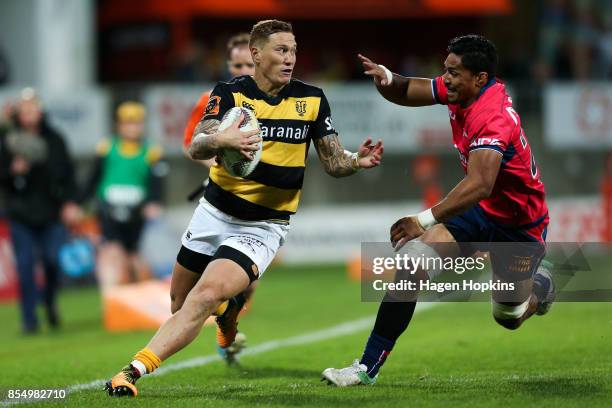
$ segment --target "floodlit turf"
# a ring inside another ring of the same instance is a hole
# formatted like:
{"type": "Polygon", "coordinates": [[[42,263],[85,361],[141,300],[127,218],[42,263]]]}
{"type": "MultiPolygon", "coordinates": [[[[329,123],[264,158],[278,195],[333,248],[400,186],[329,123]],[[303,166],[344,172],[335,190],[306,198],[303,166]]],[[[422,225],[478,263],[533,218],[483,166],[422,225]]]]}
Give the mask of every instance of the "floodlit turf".
{"type": "MultiPolygon", "coordinates": [[[[359,303],[359,284],[347,280],[341,267],[276,268],[268,271],[256,294],[252,309],[239,326],[248,336],[251,349],[259,352],[243,357],[241,368],[227,368],[219,361],[143,379],[138,384],[140,395],[135,399],[110,399],[98,387],[69,394],[66,401],[28,405],[86,407],[128,406],[153,408],[158,407],[349,406],[353,407],[426,406],[466,407],[517,406],[557,407],[572,406],[610,406],[612,399],[612,303],[555,304],[549,316],[531,318],[519,331],[510,332],[497,326],[490,316],[490,305],[486,303],[440,304],[418,313],[388,360],[376,386],[339,389],[327,386],[319,381],[321,371],[328,366],[346,366],[360,354],[370,329],[364,329],[331,339],[302,337],[299,345],[280,344],[282,348],[263,350],[256,345],[307,334],[373,315],[378,305],[359,303]]],[[[63,292],[61,303],[65,324],[60,332],[24,338],[18,334],[17,308],[13,306],[0,306],[0,371],[0,388],[4,397],[8,388],[35,388],[64,387],[109,377],[130,360],[132,354],[145,344],[153,333],[108,334],[101,330],[99,297],[94,289],[63,292]]],[[[214,355],[214,329],[207,327],[195,342],[162,366],[168,366],[200,356],[214,355]]]]}

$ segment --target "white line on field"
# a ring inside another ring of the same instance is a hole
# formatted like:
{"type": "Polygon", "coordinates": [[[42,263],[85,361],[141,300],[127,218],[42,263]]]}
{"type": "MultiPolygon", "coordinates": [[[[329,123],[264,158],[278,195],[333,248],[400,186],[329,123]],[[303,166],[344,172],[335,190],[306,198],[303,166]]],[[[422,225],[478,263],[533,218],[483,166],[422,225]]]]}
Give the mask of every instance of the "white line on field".
{"type": "MultiPolygon", "coordinates": [[[[370,316],[365,318],[349,321],[326,329],[310,332],[296,336],[278,340],[273,340],[250,347],[241,352],[241,357],[255,355],[288,347],[314,343],[331,339],[355,333],[372,327],[375,316],[370,316]]],[[[221,357],[217,354],[193,358],[164,366],[155,371],[152,375],[156,376],[161,375],[175,371],[203,366],[221,360],[221,357]]],[[[77,384],[66,387],[66,394],[86,390],[98,388],[102,388],[107,379],[99,379],[85,383],[77,384]]],[[[22,403],[39,402],[42,400],[28,400],[10,401],[5,399],[0,405],[5,406],[22,403]]],[[[429,309],[438,303],[418,303],[415,313],[421,311],[429,309]]]]}

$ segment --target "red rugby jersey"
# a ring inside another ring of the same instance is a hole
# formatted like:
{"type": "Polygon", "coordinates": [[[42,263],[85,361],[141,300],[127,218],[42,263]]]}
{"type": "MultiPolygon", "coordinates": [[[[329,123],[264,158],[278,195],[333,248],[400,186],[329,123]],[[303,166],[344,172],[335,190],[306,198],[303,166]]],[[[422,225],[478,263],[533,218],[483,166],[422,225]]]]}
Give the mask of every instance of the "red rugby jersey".
{"type": "Polygon", "coordinates": [[[459,152],[462,166],[466,172],[470,152],[482,149],[491,149],[502,155],[502,163],[491,196],[479,202],[480,206],[492,221],[505,226],[524,228],[528,226],[540,225],[548,222],[548,212],[545,196],[545,188],[526,136],[521,126],[521,119],[512,106],[512,101],[506,92],[504,83],[494,79],[484,87],[476,101],[465,109],[456,104],[448,104],[447,89],[441,76],[432,80],[432,93],[438,103],[447,105],[452,129],[454,146],[459,152]]]}

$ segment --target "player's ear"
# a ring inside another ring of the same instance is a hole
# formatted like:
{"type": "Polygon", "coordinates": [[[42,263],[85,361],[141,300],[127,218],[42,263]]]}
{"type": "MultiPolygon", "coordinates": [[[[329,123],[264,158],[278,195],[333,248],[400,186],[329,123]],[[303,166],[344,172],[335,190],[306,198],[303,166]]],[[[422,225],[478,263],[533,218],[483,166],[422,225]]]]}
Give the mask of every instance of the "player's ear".
{"type": "Polygon", "coordinates": [[[488,73],[486,72],[478,72],[480,73],[476,74],[476,82],[478,87],[481,88],[485,86],[489,79],[488,77],[488,73]]]}
{"type": "Polygon", "coordinates": [[[261,59],[261,54],[259,48],[255,46],[254,46],[250,48],[252,59],[255,64],[259,64],[261,59]]]}

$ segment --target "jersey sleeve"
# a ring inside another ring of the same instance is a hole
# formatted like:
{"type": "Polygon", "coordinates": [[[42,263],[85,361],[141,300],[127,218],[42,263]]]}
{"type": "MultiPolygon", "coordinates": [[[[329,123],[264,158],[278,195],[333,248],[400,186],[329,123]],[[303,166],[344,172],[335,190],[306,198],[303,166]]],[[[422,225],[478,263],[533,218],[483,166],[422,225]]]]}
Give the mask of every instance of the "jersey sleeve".
{"type": "MultiPolygon", "coordinates": [[[[474,127],[475,131],[472,133],[475,135],[472,139],[468,148],[469,152],[485,149],[494,150],[503,155],[505,154],[509,146],[512,133],[514,129],[510,125],[508,121],[500,114],[495,114],[486,120],[478,121],[481,122],[474,127]]],[[[468,135],[470,131],[468,127],[468,135]]]]}
{"type": "Polygon", "coordinates": [[[234,98],[227,84],[223,83],[218,83],[212,91],[206,105],[202,119],[208,120],[213,119],[221,121],[226,112],[230,109],[235,106],[234,98]]]}
{"type": "Polygon", "coordinates": [[[443,78],[444,77],[440,76],[431,80],[432,94],[436,103],[444,105],[448,105],[448,89],[444,83],[443,78]]]}
{"type": "Polygon", "coordinates": [[[195,128],[199,122],[202,117],[209,100],[210,92],[204,92],[200,97],[196,104],[193,108],[191,112],[186,126],[184,132],[183,147],[188,148],[191,142],[195,128]]]}
{"type": "Polygon", "coordinates": [[[333,126],[330,106],[324,94],[322,92],[321,95],[319,109],[317,117],[311,129],[311,133],[310,134],[312,139],[316,139],[321,138],[327,136],[331,134],[337,134],[337,132],[333,126]]]}

